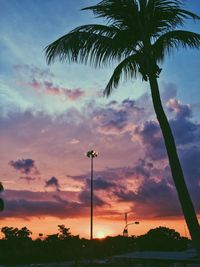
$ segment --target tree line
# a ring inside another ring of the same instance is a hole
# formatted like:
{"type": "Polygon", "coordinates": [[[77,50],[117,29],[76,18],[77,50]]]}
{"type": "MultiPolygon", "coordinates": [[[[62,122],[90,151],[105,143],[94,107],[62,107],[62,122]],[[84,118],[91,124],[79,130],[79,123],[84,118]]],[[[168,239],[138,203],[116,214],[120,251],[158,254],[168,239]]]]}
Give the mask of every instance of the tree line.
{"type": "MultiPolygon", "coordinates": [[[[58,231],[57,233],[45,236],[41,232],[38,237],[34,241],[31,237],[32,233],[26,226],[21,228],[4,226],[1,230],[3,237],[0,241],[0,263],[4,264],[37,263],[51,262],[76,261],[90,258],[91,254],[91,241],[85,238],[80,238],[79,235],[72,235],[69,228],[64,225],[58,225],[58,231]]],[[[169,251],[186,250],[191,241],[185,237],[181,237],[179,233],[172,229],[162,226],[149,230],[145,235],[125,237],[120,235],[112,237],[108,236],[103,239],[95,239],[92,241],[93,253],[93,258],[108,258],[114,255],[129,252],[146,250],[169,251]]]]}

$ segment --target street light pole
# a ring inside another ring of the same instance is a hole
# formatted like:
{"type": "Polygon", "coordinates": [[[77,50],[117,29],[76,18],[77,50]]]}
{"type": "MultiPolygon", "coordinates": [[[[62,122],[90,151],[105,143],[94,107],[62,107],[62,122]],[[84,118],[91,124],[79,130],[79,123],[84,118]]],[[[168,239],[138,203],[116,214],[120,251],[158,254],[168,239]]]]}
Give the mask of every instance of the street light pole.
{"type": "Polygon", "coordinates": [[[93,159],[98,156],[98,153],[93,150],[86,152],[87,158],[88,156],[91,160],[91,174],[90,187],[91,191],[90,196],[90,239],[92,242],[93,238],[93,159]]]}
{"type": "Polygon", "coordinates": [[[128,223],[126,224],[123,231],[123,235],[124,237],[128,237],[128,226],[134,224],[139,224],[139,223],[137,220],[136,222],[128,223]]]}
{"type": "Polygon", "coordinates": [[[91,157],[91,184],[90,182],[91,188],[90,203],[91,204],[90,215],[91,220],[90,227],[90,240],[93,240],[93,157],[91,157]]]}

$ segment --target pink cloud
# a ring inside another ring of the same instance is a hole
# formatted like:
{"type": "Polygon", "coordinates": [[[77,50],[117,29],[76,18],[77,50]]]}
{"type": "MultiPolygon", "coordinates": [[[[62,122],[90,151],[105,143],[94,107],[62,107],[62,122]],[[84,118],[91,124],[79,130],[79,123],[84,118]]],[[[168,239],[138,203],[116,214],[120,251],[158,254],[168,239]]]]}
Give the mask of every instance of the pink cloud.
{"type": "Polygon", "coordinates": [[[67,89],[63,88],[63,93],[70,99],[74,101],[74,100],[78,100],[79,99],[85,95],[85,92],[80,89],[81,88],[71,89],[67,89]]]}
{"type": "Polygon", "coordinates": [[[42,86],[42,84],[35,79],[33,79],[32,82],[28,83],[28,85],[34,89],[40,89],[42,86]]]}
{"type": "Polygon", "coordinates": [[[78,100],[82,97],[85,96],[85,92],[79,88],[70,89],[68,88],[62,87],[54,83],[52,80],[54,76],[50,71],[49,69],[42,69],[37,67],[33,65],[23,64],[25,65],[15,65],[14,68],[16,70],[18,79],[20,76],[20,83],[18,82],[19,85],[24,86],[28,86],[35,90],[35,89],[39,89],[44,93],[57,96],[63,96],[72,101],[74,101],[78,100]]]}

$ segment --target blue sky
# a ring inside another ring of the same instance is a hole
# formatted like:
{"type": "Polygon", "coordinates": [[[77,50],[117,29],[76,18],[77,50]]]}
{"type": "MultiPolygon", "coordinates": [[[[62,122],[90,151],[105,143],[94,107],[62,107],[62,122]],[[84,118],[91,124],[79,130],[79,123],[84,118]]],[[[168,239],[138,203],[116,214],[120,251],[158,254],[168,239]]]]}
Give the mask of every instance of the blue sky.
{"type": "MultiPolygon", "coordinates": [[[[1,0],[1,16],[0,20],[1,26],[1,58],[0,69],[2,79],[11,82],[13,75],[13,65],[24,64],[32,64],[38,67],[47,68],[44,55],[44,50],[45,46],[75,27],[84,24],[97,22],[89,11],[79,11],[82,7],[98,2],[96,1],[64,1],[60,0],[59,3],[53,0],[49,1],[25,1],[13,0],[7,1],[1,0]]],[[[160,80],[175,83],[178,89],[178,95],[181,100],[196,104],[199,84],[199,79],[198,71],[200,67],[199,62],[200,51],[188,51],[180,50],[173,55],[165,62],[160,80]],[[189,74],[187,70],[191,70],[189,74]]],[[[65,83],[71,87],[83,87],[87,90],[89,88],[98,87],[100,91],[105,86],[112,71],[111,68],[96,71],[89,67],[77,65],[72,66],[58,63],[50,67],[59,82],[65,83]]],[[[132,83],[123,84],[123,88],[129,88],[126,93],[137,97],[142,92],[141,88],[148,88],[147,84],[136,83],[134,92],[132,83]]],[[[192,11],[197,12],[200,5],[197,1],[186,1],[188,8],[192,11]]],[[[187,28],[198,32],[199,28],[199,23],[193,23],[189,22],[187,28]]],[[[121,93],[119,88],[118,92],[114,98],[125,97],[121,93]]]]}
{"type": "MultiPolygon", "coordinates": [[[[33,231],[39,231],[35,226],[38,220],[45,230],[46,221],[50,222],[49,231],[53,231],[66,215],[61,209],[70,214],[68,219],[69,227],[76,232],[79,218],[81,217],[86,228],[88,224],[88,163],[84,156],[85,151],[94,147],[101,153],[96,163],[96,211],[97,229],[107,226],[106,234],[117,234],[113,229],[113,224],[118,230],[123,224],[123,212],[131,210],[136,219],[145,221],[145,227],[139,226],[139,233],[158,224],[157,220],[164,225],[176,225],[178,230],[183,231],[181,224],[175,224],[174,220],[182,219],[176,195],[174,190],[171,190],[171,178],[161,135],[155,117],[151,102],[148,83],[137,81],[122,82],[119,87],[108,100],[100,95],[108,81],[114,66],[98,70],[88,66],[62,64],[57,62],[47,67],[44,48],[56,39],[79,25],[98,22],[89,11],[79,11],[83,7],[97,3],[99,1],[59,0],[0,0],[0,131],[1,144],[0,151],[0,176],[4,184],[7,209],[3,215],[5,219],[2,223],[12,224],[12,220],[21,225],[30,219],[29,224],[33,231]],[[167,204],[163,212],[157,205],[160,201],[164,206],[168,198],[177,203],[174,211],[167,204]],[[150,206],[140,203],[140,195],[148,193],[150,206]],[[38,208],[38,214],[29,210],[38,208]],[[154,198],[156,190],[158,199],[154,198]],[[80,204],[76,214],[77,203],[80,204]],[[146,186],[150,192],[144,191],[146,186]],[[169,218],[163,215],[165,211],[169,218]],[[64,200],[67,204],[63,208],[64,200]]],[[[191,191],[196,208],[200,211],[198,196],[200,184],[200,172],[198,159],[200,155],[200,91],[200,50],[186,50],[179,49],[165,61],[159,80],[160,88],[164,107],[170,119],[188,184],[191,191]]],[[[185,1],[188,9],[200,15],[200,0],[185,1]]],[[[200,33],[200,22],[187,22],[186,28],[200,33]]],[[[88,232],[82,229],[81,235],[87,236],[88,232]]]]}

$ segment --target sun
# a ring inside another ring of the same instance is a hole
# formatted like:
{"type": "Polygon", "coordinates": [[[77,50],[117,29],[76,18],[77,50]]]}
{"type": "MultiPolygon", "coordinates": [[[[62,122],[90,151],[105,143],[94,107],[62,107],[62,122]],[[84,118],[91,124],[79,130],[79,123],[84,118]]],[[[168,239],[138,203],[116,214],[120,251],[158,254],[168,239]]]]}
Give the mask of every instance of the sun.
{"type": "Polygon", "coordinates": [[[105,238],[105,233],[103,231],[99,231],[96,233],[96,237],[99,239],[101,239],[105,238]]]}

